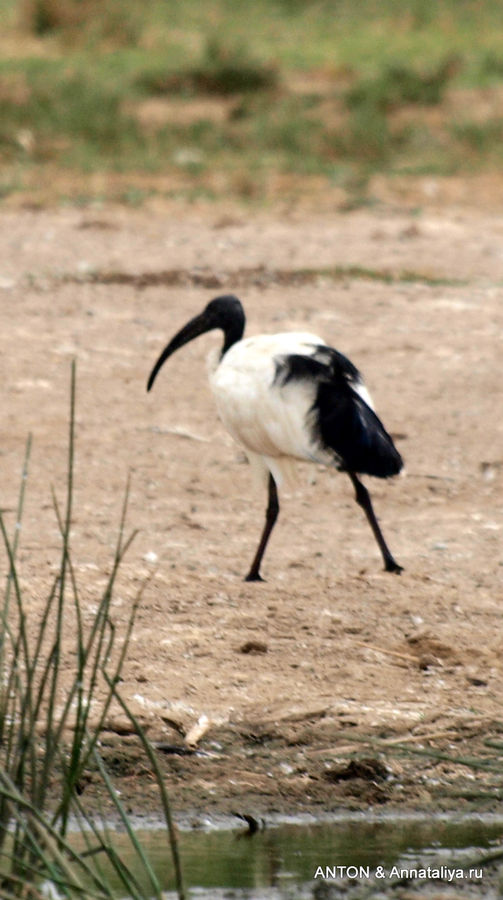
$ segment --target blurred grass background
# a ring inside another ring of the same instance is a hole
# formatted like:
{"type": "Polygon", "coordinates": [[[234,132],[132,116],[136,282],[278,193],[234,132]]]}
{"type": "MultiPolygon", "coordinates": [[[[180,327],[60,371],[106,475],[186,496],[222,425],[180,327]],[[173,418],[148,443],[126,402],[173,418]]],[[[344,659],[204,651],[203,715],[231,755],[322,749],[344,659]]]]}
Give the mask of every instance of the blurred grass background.
{"type": "Polygon", "coordinates": [[[269,201],[299,189],[344,189],[353,204],[368,202],[368,182],[376,172],[394,176],[451,175],[500,170],[503,162],[503,5],[491,0],[329,0],[183,0],[153,0],[148,4],[131,0],[0,0],[0,199],[31,196],[33,202],[113,200],[137,205],[153,195],[269,201]]]}

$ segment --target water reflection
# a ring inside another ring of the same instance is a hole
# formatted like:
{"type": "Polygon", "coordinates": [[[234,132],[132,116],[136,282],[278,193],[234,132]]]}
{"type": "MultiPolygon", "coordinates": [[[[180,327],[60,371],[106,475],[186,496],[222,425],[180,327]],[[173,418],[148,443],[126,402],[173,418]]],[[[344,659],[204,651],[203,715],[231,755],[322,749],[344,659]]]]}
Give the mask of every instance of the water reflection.
{"type": "MultiPolygon", "coordinates": [[[[463,821],[405,820],[364,822],[360,821],[345,821],[308,825],[278,825],[246,836],[238,821],[235,830],[195,830],[180,833],[180,851],[185,880],[195,897],[216,898],[223,896],[241,898],[311,897],[321,878],[314,878],[319,869],[342,867],[338,878],[343,881],[342,868],[354,867],[368,869],[373,873],[379,865],[388,871],[395,865],[423,867],[439,865],[461,866],[477,858],[477,854],[503,839],[503,822],[471,818],[463,821]]],[[[164,832],[146,831],[138,835],[163,886],[170,892],[174,889],[171,855],[164,832]]],[[[115,835],[114,843],[120,851],[121,835],[115,835]]]]}

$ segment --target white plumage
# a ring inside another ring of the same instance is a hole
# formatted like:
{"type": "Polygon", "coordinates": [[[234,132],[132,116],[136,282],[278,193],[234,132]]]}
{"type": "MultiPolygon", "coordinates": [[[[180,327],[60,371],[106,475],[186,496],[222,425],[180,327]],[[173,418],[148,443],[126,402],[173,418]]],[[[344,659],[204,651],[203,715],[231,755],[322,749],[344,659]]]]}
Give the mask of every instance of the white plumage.
{"type": "Polygon", "coordinates": [[[370,396],[358,371],[349,360],[314,334],[298,332],[243,338],[245,319],[240,301],[234,296],[217,297],[174,336],[159,358],[149,378],[149,391],[161,366],[173,352],[200,334],[218,327],[224,332],[224,346],[218,354],[214,350],[209,357],[209,379],[219,416],[229,433],[244,449],[254,467],[268,482],[269,499],[264,530],[247,580],[261,580],[260,566],[267,543],[279,511],[277,489],[291,470],[292,460],[304,460],[335,466],[349,475],[355,489],[356,500],[365,512],[382,554],[386,570],[397,572],[402,570],[392,557],[375,517],[368,492],[357,475],[369,474],[384,478],[397,474],[402,466],[402,461],[389,435],[375,413],[370,396]]]}
{"type": "MultiPolygon", "coordinates": [[[[327,452],[313,436],[312,429],[308,428],[308,415],[315,402],[317,384],[313,381],[293,382],[283,385],[275,380],[278,366],[284,358],[293,354],[312,357],[318,346],[327,346],[321,338],[314,334],[299,332],[289,332],[248,338],[235,343],[225,354],[221,360],[212,352],[209,358],[209,379],[220,420],[234,439],[243,446],[255,470],[266,479],[271,472],[279,488],[292,473],[291,459],[304,460],[333,466],[333,453],[327,452]]],[[[373,407],[367,390],[361,381],[355,388],[369,406],[373,407]]]]}

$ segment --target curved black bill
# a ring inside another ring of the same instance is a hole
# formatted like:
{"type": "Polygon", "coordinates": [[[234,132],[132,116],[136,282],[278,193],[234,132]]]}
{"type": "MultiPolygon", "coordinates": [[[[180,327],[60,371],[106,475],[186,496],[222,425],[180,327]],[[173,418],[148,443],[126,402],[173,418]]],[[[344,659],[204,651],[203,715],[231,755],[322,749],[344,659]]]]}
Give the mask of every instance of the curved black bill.
{"type": "Polygon", "coordinates": [[[159,357],[152,370],[147,383],[147,391],[150,391],[157,375],[164,362],[178,349],[200,335],[214,328],[215,324],[208,316],[205,309],[201,314],[192,319],[172,338],[159,357]]]}

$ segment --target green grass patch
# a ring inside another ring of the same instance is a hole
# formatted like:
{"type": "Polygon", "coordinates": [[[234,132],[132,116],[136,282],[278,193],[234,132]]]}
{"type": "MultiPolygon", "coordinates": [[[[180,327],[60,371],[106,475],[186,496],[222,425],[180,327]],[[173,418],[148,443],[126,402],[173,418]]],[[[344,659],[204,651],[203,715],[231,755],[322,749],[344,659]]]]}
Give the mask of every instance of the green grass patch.
{"type": "Polygon", "coordinates": [[[451,132],[452,136],[474,161],[480,162],[484,160],[494,159],[500,162],[503,157],[503,118],[498,116],[482,122],[468,120],[451,123],[451,132]]]}
{"type": "Polygon", "coordinates": [[[58,62],[31,59],[28,65],[7,74],[0,70],[0,150],[6,160],[14,159],[37,162],[53,159],[64,164],[95,158],[121,157],[135,151],[144,150],[145,141],[135,120],[123,110],[123,94],[111,81],[94,77],[80,67],[66,67],[64,72],[58,62]]]}
{"type": "Polygon", "coordinates": [[[19,23],[24,30],[40,38],[59,36],[64,44],[106,44],[116,46],[134,46],[140,38],[143,30],[144,18],[142,14],[144,7],[138,0],[130,0],[126,3],[118,3],[113,0],[23,0],[19,5],[19,23]]]}
{"type": "Polygon", "coordinates": [[[460,67],[461,63],[458,57],[449,57],[430,70],[422,71],[404,64],[387,65],[376,77],[363,79],[348,91],[345,98],[347,106],[351,109],[377,109],[383,112],[388,112],[409,105],[423,105],[428,106],[440,104],[444,98],[446,89],[460,67]]]}
{"type": "MultiPolygon", "coordinates": [[[[251,6],[244,0],[212,0],[203,7],[194,0],[181,4],[152,3],[145,6],[130,0],[119,6],[112,0],[25,0],[19,9],[13,0],[0,0],[7,27],[1,40],[16,40],[17,52],[5,54],[0,64],[0,160],[4,169],[1,192],[5,197],[30,182],[37,167],[49,165],[83,175],[94,172],[182,176],[186,195],[218,195],[218,189],[251,197],[265,189],[269,178],[279,174],[326,177],[328,186],[340,183],[339,172],[350,169],[344,184],[365,186],[373,172],[442,174],[480,169],[498,164],[499,123],[475,120],[455,121],[449,99],[458,89],[472,90],[476,106],[478,89],[497,91],[503,80],[503,8],[486,0],[443,0],[437,3],[364,0],[360,3],[300,0],[259,0],[251,6]]],[[[136,197],[152,190],[130,186],[136,197]]],[[[128,186],[119,189],[126,198],[130,191],[128,186]]]]}
{"type": "Polygon", "coordinates": [[[276,87],[278,83],[278,75],[275,66],[253,59],[245,43],[226,45],[215,36],[207,40],[201,60],[193,66],[186,65],[175,70],[158,65],[149,70],[141,72],[136,81],[137,88],[148,94],[164,96],[178,92],[191,95],[198,94],[212,94],[223,96],[238,94],[246,94],[276,87]]]}

